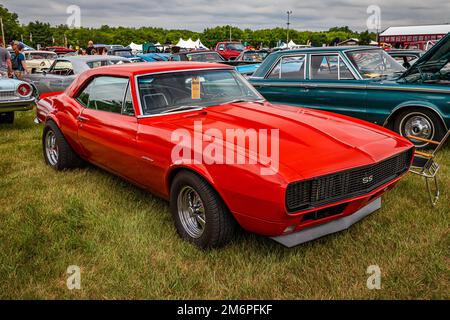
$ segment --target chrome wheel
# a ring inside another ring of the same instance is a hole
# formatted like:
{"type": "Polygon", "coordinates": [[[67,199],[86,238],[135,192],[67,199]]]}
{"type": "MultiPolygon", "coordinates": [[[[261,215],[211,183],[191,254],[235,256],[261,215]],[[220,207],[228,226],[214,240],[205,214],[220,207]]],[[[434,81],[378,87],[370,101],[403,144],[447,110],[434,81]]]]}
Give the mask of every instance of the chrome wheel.
{"type": "Polygon", "coordinates": [[[205,228],[206,222],[205,209],[202,201],[199,195],[192,187],[188,186],[184,186],[179,193],[177,198],[177,202],[178,214],[183,227],[188,234],[193,238],[199,238],[203,233],[205,228]]]}
{"type": "Polygon", "coordinates": [[[48,161],[51,166],[56,166],[58,162],[59,154],[56,138],[55,134],[52,130],[48,130],[48,131],[45,138],[45,150],[48,161]]]}
{"type": "MultiPolygon", "coordinates": [[[[402,135],[406,137],[411,136],[418,136],[416,137],[432,140],[434,136],[434,126],[432,120],[428,116],[424,114],[419,112],[415,112],[410,114],[402,119],[400,126],[402,135]]],[[[415,144],[419,147],[427,144],[422,142],[422,144],[415,144]]]]}

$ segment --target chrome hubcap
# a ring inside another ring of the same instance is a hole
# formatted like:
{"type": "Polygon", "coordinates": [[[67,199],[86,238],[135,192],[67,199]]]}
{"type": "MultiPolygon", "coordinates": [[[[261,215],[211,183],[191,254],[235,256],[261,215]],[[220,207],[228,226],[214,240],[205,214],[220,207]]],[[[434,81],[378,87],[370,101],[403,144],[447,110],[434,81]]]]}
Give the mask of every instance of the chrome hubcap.
{"type": "Polygon", "coordinates": [[[57,165],[58,161],[59,154],[57,145],[56,141],[56,137],[53,131],[49,130],[46,135],[45,140],[45,149],[48,161],[53,166],[57,165]]]}
{"type": "Polygon", "coordinates": [[[178,213],[182,224],[185,230],[191,237],[195,238],[199,238],[203,234],[205,227],[206,222],[205,211],[203,203],[200,197],[196,191],[192,187],[184,186],[178,195],[177,201],[178,213]]]}
{"type": "MultiPolygon", "coordinates": [[[[434,127],[431,120],[425,115],[421,113],[415,113],[406,118],[403,127],[403,131],[406,136],[414,136],[426,139],[432,139],[434,136],[434,127]]],[[[416,146],[420,146],[420,141],[418,145],[416,142],[416,146]]],[[[422,146],[423,145],[427,144],[422,142],[422,146]]]]}

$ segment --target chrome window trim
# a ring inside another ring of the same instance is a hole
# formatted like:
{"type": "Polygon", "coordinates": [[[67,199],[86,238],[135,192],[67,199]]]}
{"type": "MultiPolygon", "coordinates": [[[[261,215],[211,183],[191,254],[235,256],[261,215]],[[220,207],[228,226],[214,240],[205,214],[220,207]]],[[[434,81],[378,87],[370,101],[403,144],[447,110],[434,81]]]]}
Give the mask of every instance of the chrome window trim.
{"type": "Polygon", "coordinates": [[[234,68],[225,66],[223,67],[214,67],[186,69],[181,69],[168,71],[154,72],[136,75],[134,76],[135,86],[138,103],[139,111],[139,115],[136,115],[137,118],[143,118],[159,116],[164,116],[195,111],[201,110],[206,107],[198,107],[200,108],[186,110],[164,114],[144,115],[142,107],[142,103],[141,98],[139,92],[139,86],[138,79],[141,77],[163,74],[177,73],[201,71],[218,71],[218,70],[235,72],[233,73],[242,79],[247,83],[254,93],[261,97],[261,99],[265,100],[259,92],[249,83],[247,79],[238,73],[234,68]]]}
{"type": "Polygon", "coordinates": [[[354,79],[342,79],[345,80],[363,80],[361,76],[356,71],[351,68],[346,60],[341,54],[340,52],[332,51],[328,52],[310,53],[309,56],[309,62],[308,69],[309,73],[308,80],[314,80],[319,81],[317,80],[330,81],[336,81],[335,79],[312,79],[311,76],[311,64],[312,56],[329,56],[331,55],[338,56],[338,79],[337,81],[342,81],[340,78],[340,61],[343,61],[346,66],[352,74],[354,77],[354,79]]]}
{"type": "MultiPolygon", "coordinates": [[[[282,61],[284,57],[285,58],[295,57],[304,56],[305,58],[305,67],[307,63],[307,53],[290,53],[292,54],[280,55],[272,65],[269,70],[263,77],[258,77],[261,78],[270,80],[268,77],[272,72],[275,67],[277,66],[278,62],[282,61]]],[[[306,66],[304,69],[304,77],[303,82],[305,79],[306,81],[306,66]]],[[[281,66],[280,68],[280,75],[278,79],[280,80],[281,78],[281,66]]],[[[298,79],[298,81],[302,81],[301,79],[298,79]]]]}

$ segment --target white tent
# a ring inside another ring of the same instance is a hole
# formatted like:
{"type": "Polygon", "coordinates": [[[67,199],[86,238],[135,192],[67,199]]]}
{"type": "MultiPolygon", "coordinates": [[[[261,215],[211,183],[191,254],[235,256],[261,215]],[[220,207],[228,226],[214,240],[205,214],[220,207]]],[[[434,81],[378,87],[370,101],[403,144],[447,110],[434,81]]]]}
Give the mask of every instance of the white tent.
{"type": "Polygon", "coordinates": [[[142,52],[143,48],[143,46],[138,44],[136,44],[133,42],[128,45],[128,47],[134,52],[142,52]]]}
{"type": "Polygon", "coordinates": [[[287,45],[288,48],[291,48],[297,46],[291,39],[287,45]]]}
{"type": "Polygon", "coordinates": [[[188,40],[183,40],[181,37],[176,45],[177,46],[181,48],[188,49],[202,49],[207,48],[201,42],[199,38],[197,41],[193,41],[190,37],[188,40]]]}
{"type": "Polygon", "coordinates": [[[197,39],[197,41],[195,41],[195,44],[198,49],[209,49],[205,46],[204,46],[200,39],[197,39]]]}

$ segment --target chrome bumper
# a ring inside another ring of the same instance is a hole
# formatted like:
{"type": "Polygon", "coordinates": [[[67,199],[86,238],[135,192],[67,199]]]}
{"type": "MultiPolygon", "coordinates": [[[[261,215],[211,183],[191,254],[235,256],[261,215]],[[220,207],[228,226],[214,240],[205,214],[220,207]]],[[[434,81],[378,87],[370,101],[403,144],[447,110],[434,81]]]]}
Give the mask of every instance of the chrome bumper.
{"type": "Polygon", "coordinates": [[[381,208],[381,196],[371,203],[352,214],[317,226],[305,229],[289,234],[270,238],[287,247],[293,247],[300,244],[331,234],[345,230],[375,211],[381,208]]]}
{"type": "Polygon", "coordinates": [[[35,104],[36,101],[34,97],[29,99],[23,100],[17,99],[19,100],[0,100],[0,112],[21,111],[29,110],[32,109],[35,104]]]}

